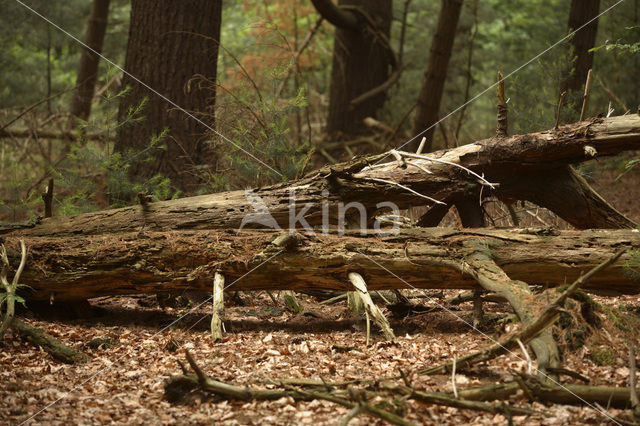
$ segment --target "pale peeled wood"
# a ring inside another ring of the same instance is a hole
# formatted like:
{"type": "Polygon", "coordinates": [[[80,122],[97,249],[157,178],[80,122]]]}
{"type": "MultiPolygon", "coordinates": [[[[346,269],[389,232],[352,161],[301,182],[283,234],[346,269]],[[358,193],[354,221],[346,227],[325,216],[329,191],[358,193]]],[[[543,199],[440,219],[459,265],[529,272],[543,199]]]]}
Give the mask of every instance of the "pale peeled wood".
{"type": "Polygon", "coordinates": [[[222,339],[223,330],[221,317],[224,310],[224,286],[225,280],[223,275],[217,272],[214,275],[212,297],[212,308],[211,331],[213,340],[218,341],[222,339]]]}
{"type": "Polygon", "coordinates": [[[381,330],[386,340],[391,341],[395,340],[395,335],[387,319],[377,306],[374,304],[368,291],[366,283],[364,279],[359,273],[351,272],[348,275],[350,281],[362,301],[366,311],[381,330]]]}

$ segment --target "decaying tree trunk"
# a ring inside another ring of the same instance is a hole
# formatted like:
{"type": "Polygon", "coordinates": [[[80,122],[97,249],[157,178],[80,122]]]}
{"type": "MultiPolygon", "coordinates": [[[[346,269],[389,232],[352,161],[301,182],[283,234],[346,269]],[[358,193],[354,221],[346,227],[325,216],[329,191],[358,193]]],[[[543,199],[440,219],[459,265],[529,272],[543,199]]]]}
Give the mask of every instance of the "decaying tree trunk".
{"type": "MultiPolygon", "coordinates": [[[[0,227],[0,233],[30,236],[69,236],[120,232],[161,231],[184,229],[238,228],[248,219],[262,219],[267,211],[283,229],[301,224],[290,222],[290,209],[300,213],[311,227],[322,225],[324,208],[328,205],[329,216],[335,218],[339,203],[359,202],[373,214],[380,202],[393,202],[400,208],[434,203],[425,200],[425,196],[450,204],[477,197],[481,188],[483,196],[492,195],[507,201],[527,200],[549,209],[577,228],[633,228],[635,224],[611,207],[578,176],[567,171],[567,165],[640,147],[640,116],[634,115],[597,119],[564,126],[554,130],[504,138],[492,138],[457,148],[420,156],[409,153],[395,153],[399,160],[377,164],[385,158],[394,159],[387,154],[357,158],[349,162],[323,168],[295,181],[256,189],[250,195],[243,191],[234,191],[153,203],[67,217],[45,218],[37,225],[22,229],[0,227]],[[479,180],[478,175],[495,184],[492,189],[479,180]],[[252,201],[259,201],[260,211],[254,210],[252,201]],[[295,197],[295,206],[290,205],[293,193],[295,197]],[[474,175],[458,166],[473,170],[474,175]]],[[[249,227],[256,227],[256,223],[244,223],[249,227]]]]}
{"type": "MultiPolygon", "coordinates": [[[[295,290],[352,290],[348,274],[355,271],[364,278],[369,290],[416,288],[468,289],[477,287],[478,283],[488,290],[496,291],[515,304],[518,296],[527,303],[529,296],[527,285],[556,286],[570,282],[622,248],[640,248],[640,233],[630,230],[548,232],[524,229],[504,230],[456,230],[443,228],[405,230],[396,235],[382,237],[371,234],[363,236],[358,233],[346,235],[297,234],[284,246],[271,243],[283,234],[269,231],[184,231],[137,233],[63,238],[29,237],[24,239],[28,249],[27,265],[20,282],[33,288],[24,295],[28,300],[48,300],[83,299],[101,296],[187,290],[201,290],[210,292],[215,272],[221,273],[234,290],[290,289],[295,290]],[[510,288],[515,296],[504,292],[499,288],[510,288]]],[[[640,283],[630,278],[624,265],[630,258],[628,254],[587,283],[585,290],[607,294],[640,293],[640,283]]],[[[5,242],[12,265],[19,261],[18,238],[9,236],[5,242]]]]}

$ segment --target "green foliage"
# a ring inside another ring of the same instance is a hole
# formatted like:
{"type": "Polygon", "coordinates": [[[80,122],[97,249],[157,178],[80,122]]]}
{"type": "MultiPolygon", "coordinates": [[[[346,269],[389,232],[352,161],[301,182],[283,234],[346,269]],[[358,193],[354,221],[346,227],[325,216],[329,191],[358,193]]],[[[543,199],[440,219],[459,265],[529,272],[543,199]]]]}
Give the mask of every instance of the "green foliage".
{"type": "MultiPolygon", "coordinates": [[[[58,199],[56,211],[58,215],[69,215],[87,212],[106,207],[96,205],[96,196],[108,199],[113,207],[127,205],[140,192],[152,195],[154,200],[168,199],[177,195],[171,188],[169,179],[159,175],[143,183],[133,183],[129,180],[128,171],[133,162],[150,162],[154,160],[157,153],[166,149],[166,137],[169,129],[165,129],[160,133],[152,137],[147,148],[142,151],[128,150],[124,153],[112,152],[111,144],[98,141],[81,140],[70,145],[69,152],[58,167],[52,168],[51,173],[65,196],[58,199]]],[[[97,132],[108,136],[116,133],[117,127],[135,125],[145,119],[142,112],[148,100],[144,98],[137,104],[130,108],[118,124],[116,117],[118,101],[131,90],[126,87],[118,91],[108,91],[104,96],[104,103],[111,104],[112,108],[104,108],[110,117],[105,117],[103,122],[80,122],[78,128],[85,132],[97,132]]]]}
{"type": "Polygon", "coordinates": [[[629,256],[629,260],[626,261],[623,267],[624,267],[625,274],[634,280],[640,280],[640,250],[630,250],[627,252],[629,256]]]}
{"type": "Polygon", "coordinates": [[[596,365],[603,366],[612,366],[616,364],[614,355],[612,351],[609,347],[602,345],[598,345],[591,349],[590,357],[596,365]]]}
{"type": "MultiPolygon", "coordinates": [[[[310,148],[307,142],[292,140],[290,122],[291,117],[308,106],[305,87],[301,86],[293,98],[283,101],[275,96],[275,91],[266,93],[256,91],[251,83],[247,82],[235,89],[232,99],[222,96],[219,102],[217,121],[221,133],[229,135],[238,147],[230,146],[227,141],[217,140],[214,145],[216,152],[222,153],[224,163],[228,170],[225,177],[218,176],[210,182],[212,190],[223,190],[231,187],[260,185],[294,178],[301,167],[310,148]],[[282,177],[258,163],[244,152],[243,150],[256,156],[280,173],[282,177]],[[237,111],[245,111],[238,115],[237,111]]],[[[273,79],[272,87],[277,87],[283,74],[281,68],[268,70],[273,79]]]]}
{"type": "Polygon", "coordinates": [[[107,338],[94,338],[84,345],[87,348],[95,350],[100,349],[107,349],[114,346],[119,344],[119,341],[117,339],[107,338]]]}
{"type": "MultiPolygon", "coordinates": [[[[4,304],[7,303],[9,298],[12,298],[16,302],[20,303],[21,305],[26,307],[26,302],[24,298],[17,294],[9,293],[5,291],[0,291],[0,312],[4,304]]],[[[27,285],[18,283],[15,287],[16,291],[21,288],[33,288],[27,285]]]]}
{"type": "Polygon", "coordinates": [[[608,51],[614,50],[623,53],[636,54],[640,52],[640,42],[636,41],[640,38],[640,26],[634,26],[625,28],[630,32],[630,38],[634,39],[634,41],[629,41],[621,38],[613,42],[609,40],[605,40],[605,43],[590,50],[594,52],[603,48],[608,51]]]}

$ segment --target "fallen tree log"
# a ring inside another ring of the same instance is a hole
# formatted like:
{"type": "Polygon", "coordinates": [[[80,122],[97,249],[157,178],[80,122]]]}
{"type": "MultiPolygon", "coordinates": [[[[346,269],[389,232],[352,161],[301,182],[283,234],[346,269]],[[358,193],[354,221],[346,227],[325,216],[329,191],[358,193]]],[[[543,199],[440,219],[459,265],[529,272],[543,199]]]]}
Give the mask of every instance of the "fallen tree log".
{"type": "MultiPolygon", "coordinates": [[[[535,352],[538,363],[538,369],[545,369],[550,366],[557,369],[559,362],[559,354],[551,334],[547,329],[556,322],[564,308],[566,300],[587,283],[591,279],[616,261],[627,249],[622,249],[605,261],[577,279],[554,300],[546,305],[534,319],[531,307],[532,301],[531,293],[526,283],[513,281],[505,283],[505,274],[500,269],[498,279],[489,280],[488,286],[483,283],[490,276],[477,277],[478,281],[485,290],[492,290],[507,299],[523,324],[523,329],[502,342],[497,342],[491,347],[465,356],[454,362],[422,370],[421,374],[433,374],[455,369],[456,365],[462,368],[470,368],[472,365],[492,359],[498,356],[509,352],[522,343],[529,343],[535,352]]],[[[477,275],[477,271],[472,271],[472,275],[477,275]]],[[[546,380],[549,377],[545,375],[541,376],[546,380]]],[[[492,262],[493,269],[498,268],[492,262]]]]}
{"type": "Polygon", "coordinates": [[[10,326],[22,337],[28,340],[36,346],[40,347],[55,359],[64,363],[71,364],[78,362],[84,362],[88,360],[88,356],[69,347],[57,340],[52,336],[42,330],[29,325],[14,317],[11,320],[10,326]]]}
{"type": "MultiPolygon", "coordinates": [[[[631,407],[630,397],[631,391],[628,387],[599,386],[579,385],[568,383],[557,385],[542,382],[535,376],[522,376],[523,382],[531,396],[538,400],[553,403],[580,405],[597,403],[605,407],[613,407],[623,409],[631,407]]],[[[522,389],[522,385],[515,382],[503,384],[494,384],[459,390],[459,397],[464,400],[481,401],[491,401],[499,399],[507,399],[522,389]]]]}
{"type": "MultiPolygon", "coordinates": [[[[353,159],[349,162],[326,167],[295,181],[256,189],[251,193],[236,191],[151,203],[67,217],[43,218],[39,224],[22,227],[0,227],[0,233],[29,236],[69,236],[120,232],[159,231],[189,229],[239,228],[244,223],[249,227],[256,227],[256,223],[246,223],[247,217],[265,218],[267,211],[282,228],[296,227],[299,223],[291,223],[292,211],[303,216],[309,226],[323,225],[323,216],[338,217],[339,203],[360,202],[369,213],[375,213],[382,202],[392,202],[400,208],[430,204],[424,197],[430,197],[448,205],[459,204],[461,200],[491,195],[509,201],[520,199],[530,201],[547,208],[578,228],[632,228],[635,224],[610,206],[570,169],[567,165],[632,149],[640,149],[640,115],[631,115],[580,122],[544,132],[501,138],[493,138],[426,156],[393,152],[396,160],[388,163],[374,164],[388,157],[389,153],[353,159]],[[480,174],[495,185],[488,187],[479,178],[480,174]],[[252,200],[258,200],[262,210],[256,213],[252,200]],[[289,204],[295,197],[295,205],[289,204]]],[[[428,220],[422,222],[424,226],[436,226],[443,211],[428,220]]]]}
{"type": "MultiPolygon", "coordinates": [[[[271,244],[278,237],[282,241],[282,235],[271,231],[182,231],[120,234],[66,238],[27,237],[28,259],[20,282],[34,289],[24,296],[28,300],[72,300],[102,296],[189,290],[210,291],[215,272],[221,273],[233,290],[289,289],[294,290],[352,290],[348,277],[349,272],[357,272],[366,279],[369,290],[408,288],[472,289],[477,287],[477,282],[470,273],[461,273],[458,266],[471,261],[479,249],[513,280],[526,281],[529,285],[558,286],[574,280],[625,247],[640,249],[640,233],[636,230],[574,231],[474,229],[462,230],[432,228],[403,230],[396,235],[382,237],[372,233],[363,236],[358,233],[341,236],[333,234],[295,234],[288,243],[271,244]]],[[[596,276],[585,286],[585,290],[605,294],[640,293],[640,283],[631,278],[625,265],[632,257],[627,252],[619,260],[596,276]]],[[[19,261],[18,237],[8,236],[4,241],[12,265],[19,261]]]]}

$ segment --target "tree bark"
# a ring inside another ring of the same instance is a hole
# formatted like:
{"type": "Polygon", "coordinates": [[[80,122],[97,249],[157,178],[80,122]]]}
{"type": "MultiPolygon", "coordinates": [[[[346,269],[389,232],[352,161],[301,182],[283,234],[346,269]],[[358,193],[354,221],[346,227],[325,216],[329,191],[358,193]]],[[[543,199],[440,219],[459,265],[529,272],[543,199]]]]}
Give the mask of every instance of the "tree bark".
{"type": "MultiPolygon", "coordinates": [[[[311,226],[323,226],[323,209],[328,203],[330,216],[335,218],[340,204],[358,201],[372,214],[380,203],[392,201],[401,209],[426,204],[426,200],[407,190],[383,181],[394,182],[419,193],[451,204],[463,197],[477,197],[480,185],[476,177],[457,167],[447,164],[409,158],[408,162],[422,167],[409,166],[395,161],[371,169],[366,166],[383,159],[383,155],[363,157],[316,171],[299,180],[256,189],[253,193],[234,191],[152,203],[66,217],[43,218],[39,224],[0,227],[0,233],[30,236],[69,236],[107,233],[190,229],[238,228],[249,215],[260,216],[253,208],[250,201],[258,196],[266,209],[282,228],[290,228],[290,208],[298,212],[305,208],[304,220],[311,226]],[[432,174],[423,172],[426,167],[432,174]],[[293,198],[296,205],[289,204],[293,198]]],[[[635,224],[616,211],[594,192],[573,178],[566,178],[566,165],[594,158],[584,150],[587,145],[594,148],[598,156],[612,155],[622,151],[640,148],[640,117],[634,114],[562,126],[555,130],[497,139],[493,138],[449,150],[432,153],[432,158],[464,166],[500,185],[493,190],[484,187],[483,193],[509,200],[525,199],[547,208],[578,228],[633,228],[635,224]],[[568,208],[567,198],[580,207],[568,208]],[[557,182],[549,181],[556,174],[557,182]]],[[[250,223],[248,227],[258,226],[250,223]]]]}
{"type": "MultiPolygon", "coordinates": [[[[425,70],[422,85],[417,102],[417,107],[413,125],[413,135],[426,137],[425,152],[433,151],[433,135],[435,131],[435,124],[438,120],[438,114],[445,83],[449,61],[452,53],[459,18],[462,7],[463,0],[442,0],[442,3],[436,29],[432,39],[428,61],[425,70]]],[[[408,150],[417,150],[422,137],[418,137],[408,150]]]]}
{"type": "Polygon", "coordinates": [[[570,32],[577,30],[592,20],[592,22],[576,32],[569,42],[571,59],[571,67],[566,70],[564,79],[561,84],[561,93],[567,91],[567,100],[569,104],[575,112],[572,118],[576,119],[581,109],[583,90],[588,72],[593,66],[594,53],[588,51],[594,47],[597,34],[598,24],[598,19],[593,20],[599,14],[600,6],[600,0],[572,0],[569,15],[568,28],[570,32]]]}
{"type": "Polygon", "coordinates": [[[389,43],[392,14],[392,0],[339,0],[339,7],[335,7],[329,0],[313,0],[314,5],[324,18],[336,26],[334,44],[327,125],[327,133],[335,137],[341,134],[355,135],[370,132],[363,122],[366,117],[374,117],[385,101],[385,93],[382,92],[357,105],[352,105],[351,101],[364,93],[380,86],[388,80],[390,67],[396,65],[389,43]]]}
{"type": "MultiPolygon", "coordinates": [[[[352,271],[363,276],[370,291],[399,288],[475,288],[482,266],[475,263],[479,247],[484,249],[483,254],[512,281],[525,281],[531,285],[558,286],[572,281],[623,248],[640,248],[640,233],[629,230],[547,232],[527,229],[495,230],[489,229],[461,230],[432,228],[408,230],[385,237],[370,232],[365,236],[353,232],[343,236],[332,234],[296,234],[285,247],[272,243],[281,234],[269,231],[243,231],[238,234],[226,231],[184,231],[137,233],[64,238],[25,237],[28,250],[27,264],[20,282],[33,288],[23,292],[27,300],[71,300],[101,296],[189,290],[211,291],[211,283],[216,272],[221,273],[234,290],[288,289],[293,290],[352,290],[348,275],[352,271]],[[464,264],[465,274],[459,271],[464,264]]],[[[592,278],[583,290],[605,294],[636,294],[640,292],[640,283],[631,278],[625,265],[631,257],[628,253],[611,266],[592,278]]],[[[4,242],[12,265],[19,260],[18,237],[8,237],[4,242]]]]}
{"type": "MultiPolygon", "coordinates": [[[[131,10],[130,28],[125,65],[125,69],[145,84],[209,125],[213,125],[213,108],[215,101],[215,86],[222,2],[202,0],[169,1],[133,0],[131,10]]],[[[131,152],[138,154],[128,169],[130,178],[134,181],[144,181],[158,174],[170,178],[173,186],[188,193],[192,191],[201,183],[198,165],[214,166],[216,158],[205,137],[207,128],[173,106],[125,73],[123,86],[132,88],[130,93],[122,99],[119,108],[119,121],[121,125],[114,150],[121,153],[127,162],[131,152]],[[153,162],[144,161],[149,152],[152,138],[162,133],[165,128],[170,132],[162,143],[167,147],[163,149],[155,148],[153,162]],[[145,118],[140,122],[129,122],[129,110],[138,106],[145,97],[148,101],[140,114],[145,118]]]]}
{"type": "Polygon", "coordinates": [[[85,40],[85,44],[93,50],[83,48],[77,75],[76,86],[72,100],[70,111],[71,115],[85,121],[89,118],[90,114],[95,85],[97,79],[99,62],[100,58],[98,54],[101,53],[108,20],[109,4],[111,0],[93,0],[85,40]]]}

